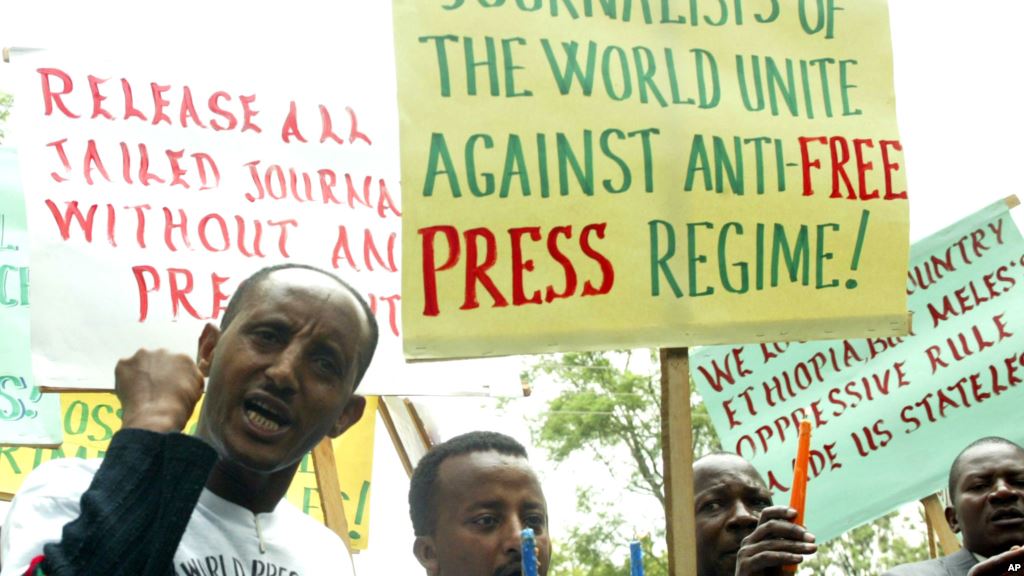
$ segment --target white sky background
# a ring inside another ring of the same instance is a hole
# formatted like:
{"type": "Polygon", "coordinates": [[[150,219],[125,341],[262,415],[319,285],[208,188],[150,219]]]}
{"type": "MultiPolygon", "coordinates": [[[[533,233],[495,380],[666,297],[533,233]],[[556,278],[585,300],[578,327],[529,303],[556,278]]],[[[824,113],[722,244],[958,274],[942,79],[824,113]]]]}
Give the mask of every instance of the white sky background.
{"type": "MultiPolygon", "coordinates": [[[[906,159],[910,196],[912,240],[917,240],[990,203],[1011,194],[1024,197],[1018,174],[1022,163],[1024,124],[1019,77],[1024,38],[1018,27],[1024,19],[1024,3],[1019,0],[890,0],[898,121],[906,159]]],[[[287,10],[269,12],[257,9],[253,3],[180,1],[155,3],[99,0],[93,2],[24,0],[5,0],[0,8],[0,46],[29,46],[101,54],[111,60],[147,53],[159,54],[161,59],[179,58],[193,66],[201,66],[212,54],[220,61],[243,59],[262,70],[330,70],[330,62],[317,55],[336,54],[338,42],[390,46],[387,9],[385,0],[359,0],[355,2],[289,2],[287,10]],[[330,11],[341,4],[373,7],[370,22],[340,17],[330,11]]],[[[387,438],[380,427],[372,503],[372,550],[356,557],[361,576],[422,573],[411,555],[411,530],[405,502],[408,483],[387,438]]],[[[445,437],[477,428],[498,429],[530,442],[523,414],[537,414],[552,391],[541,390],[535,398],[513,402],[505,412],[498,412],[494,401],[477,399],[435,399],[429,403],[445,437]]],[[[533,462],[544,472],[555,537],[566,531],[575,502],[572,470],[555,471],[537,450],[533,462]]],[[[394,78],[338,78],[343,82],[358,82],[393,99],[394,78]]],[[[393,55],[356,51],[351,57],[370,62],[393,55]]],[[[9,70],[0,64],[0,89],[11,91],[9,70]]],[[[1024,223],[1024,207],[1013,210],[1019,227],[1024,223]]],[[[839,0],[840,5],[859,0],[839,0]]]]}

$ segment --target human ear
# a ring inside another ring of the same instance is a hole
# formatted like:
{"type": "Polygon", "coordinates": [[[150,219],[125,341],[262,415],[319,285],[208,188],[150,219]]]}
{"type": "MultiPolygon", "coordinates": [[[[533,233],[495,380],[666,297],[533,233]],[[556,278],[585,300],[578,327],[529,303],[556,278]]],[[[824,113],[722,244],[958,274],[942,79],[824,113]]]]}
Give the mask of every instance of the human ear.
{"type": "Polygon", "coordinates": [[[414,542],[413,552],[419,562],[427,571],[428,575],[432,576],[436,576],[440,573],[435,544],[431,536],[417,536],[414,542]]]}
{"type": "Polygon", "coordinates": [[[210,367],[212,363],[214,350],[221,334],[219,329],[211,323],[205,325],[199,339],[197,357],[197,364],[203,376],[209,377],[210,367]]]}
{"type": "Polygon", "coordinates": [[[952,506],[947,506],[944,511],[947,522],[954,533],[960,533],[960,528],[959,523],[955,508],[952,506]]]}
{"type": "Polygon", "coordinates": [[[330,437],[334,438],[339,436],[362,418],[366,405],[366,398],[353,394],[329,433],[330,437]]]}

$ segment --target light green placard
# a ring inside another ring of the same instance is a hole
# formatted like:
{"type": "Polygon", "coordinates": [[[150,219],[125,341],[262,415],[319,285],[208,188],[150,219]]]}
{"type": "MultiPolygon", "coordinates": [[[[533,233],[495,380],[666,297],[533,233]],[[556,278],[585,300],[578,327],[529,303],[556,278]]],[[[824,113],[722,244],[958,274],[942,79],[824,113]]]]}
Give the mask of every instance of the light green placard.
{"type": "Polygon", "coordinates": [[[912,335],[905,338],[882,338],[701,348],[693,353],[692,374],[726,450],[735,451],[751,461],[770,484],[777,504],[788,502],[799,419],[807,417],[813,424],[810,476],[807,492],[806,525],[822,542],[905,504],[944,488],[953,458],[969,443],[984,436],[1001,436],[1024,444],[1024,428],[1019,425],[1024,400],[1024,242],[1003,201],[999,202],[912,246],[907,291],[913,318],[912,335]]]}
{"type": "Polygon", "coordinates": [[[29,286],[29,261],[28,240],[24,204],[16,153],[12,148],[0,148],[0,444],[54,445],[61,443],[60,406],[58,395],[42,395],[34,385],[31,371],[29,286]]]}

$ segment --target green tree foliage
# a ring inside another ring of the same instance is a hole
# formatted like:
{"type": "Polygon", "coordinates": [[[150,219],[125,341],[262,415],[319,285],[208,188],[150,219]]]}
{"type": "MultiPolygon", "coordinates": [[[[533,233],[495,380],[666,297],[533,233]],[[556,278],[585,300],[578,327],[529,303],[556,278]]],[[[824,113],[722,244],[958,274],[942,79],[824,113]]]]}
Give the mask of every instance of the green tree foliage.
{"type": "MultiPolygon", "coordinates": [[[[534,430],[534,442],[548,451],[550,458],[559,463],[579,454],[599,462],[624,484],[621,490],[649,496],[664,506],[664,485],[660,420],[660,376],[655,352],[646,358],[636,358],[637,352],[588,352],[543,357],[525,376],[532,381],[547,377],[552,378],[562,391],[548,406],[534,430]],[[643,366],[638,372],[633,369],[634,363],[643,366]]],[[[635,519],[626,520],[611,501],[604,501],[588,486],[577,487],[578,517],[588,520],[557,540],[552,573],[574,576],[608,576],[628,573],[628,558],[623,557],[624,544],[634,537],[633,528],[650,534],[656,542],[664,542],[664,522],[659,521],[649,526],[637,526],[635,519]]],[[[718,441],[702,403],[693,407],[694,452],[699,454],[718,447],[718,441]]],[[[659,554],[652,548],[652,538],[642,540],[645,550],[645,573],[651,576],[668,576],[667,559],[663,551],[659,554]]]]}
{"type": "MultiPolygon", "coordinates": [[[[534,424],[534,440],[558,464],[578,455],[601,463],[610,472],[601,485],[618,480],[622,485],[619,491],[645,495],[665,505],[660,418],[660,372],[655,350],[646,355],[642,352],[573,353],[543,357],[523,376],[532,382],[551,381],[561,391],[534,424]]],[[[650,542],[665,542],[664,522],[660,519],[649,526],[637,526],[635,519],[625,519],[613,501],[600,497],[601,492],[614,493],[615,489],[594,490],[592,486],[582,485],[577,488],[577,509],[580,522],[565,535],[557,535],[551,573],[572,576],[610,576],[628,573],[628,559],[624,557],[624,543],[633,538],[633,526],[653,536],[645,540],[645,573],[651,576],[668,576],[666,552],[657,553],[650,542]]],[[[816,557],[806,563],[800,574],[840,574],[855,576],[881,573],[879,568],[922,559],[928,555],[925,546],[912,547],[897,532],[892,514],[858,528],[824,545],[816,557]]],[[[706,408],[697,395],[691,397],[694,455],[721,448],[706,408]]]]}
{"type": "Polygon", "coordinates": [[[0,144],[3,143],[5,136],[4,128],[7,122],[12,104],[13,104],[13,97],[11,94],[0,92],[0,144]]]}

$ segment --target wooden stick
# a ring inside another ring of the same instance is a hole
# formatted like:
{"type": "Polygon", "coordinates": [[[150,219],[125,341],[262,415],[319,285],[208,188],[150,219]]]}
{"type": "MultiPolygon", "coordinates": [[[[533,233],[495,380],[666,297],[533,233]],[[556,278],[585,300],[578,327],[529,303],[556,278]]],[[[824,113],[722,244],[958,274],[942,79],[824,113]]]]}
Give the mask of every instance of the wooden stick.
{"type": "Polygon", "coordinates": [[[933,528],[936,532],[943,555],[947,556],[952,554],[961,548],[960,544],[945,518],[944,509],[939,499],[937,494],[933,494],[921,500],[925,509],[926,517],[929,517],[933,528]]]}
{"type": "Polygon", "coordinates": [[[1015,195],[1010,195],[1004,199],[1008,207],[1008,208],[1012,209],[1020,205],[1020,199],[1015,195]]]}
{"type": "Polygon", "coordinates": [[[420,440],[428,451],[433,445],[433,441],[419,412],[410,399],[404,398],[403,403],[410,415],[420,440]]]}
{"type": "Polygon", "coordinates": [[[928,544],[929,558],[933,559],[937,557],[937,548],[934,528],[930,517],[926,512],[925,517],[928,544]]]}
{"type": "Polygon", "coordinates": [[[347,521],[345,515],[332,441],[331,437],[326,437],[315,447],[312,453],[315,474],[320,501],[326,527],[343,539],[351,554],[352,548],[347,521]]]}
{"type": "Polygon", "coordinates": [[[408,453],[397,430],[394,420],[386,403],[382,396],[378,404],[378,410],[380,414],[401,462],[408,476],[411,478],[414,468],[412,464],[408,453]]]}
{"type": "Polygon", "coordinates": [[[686,348],[664,348],[660,350],[661,373],[661,404],[664,482],[665,490],[667,539],[669,558],[669,573],[673,576],[696,576],[696,545],[693,476],[693,449],[688,362],[688,352],[686,348]]]}

